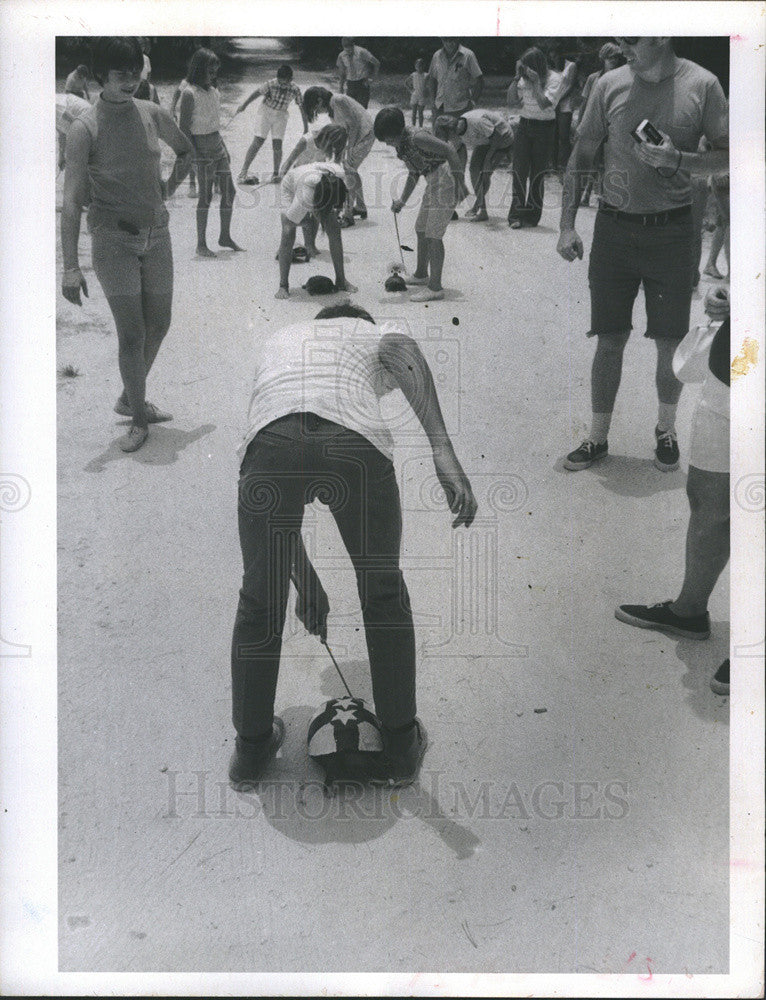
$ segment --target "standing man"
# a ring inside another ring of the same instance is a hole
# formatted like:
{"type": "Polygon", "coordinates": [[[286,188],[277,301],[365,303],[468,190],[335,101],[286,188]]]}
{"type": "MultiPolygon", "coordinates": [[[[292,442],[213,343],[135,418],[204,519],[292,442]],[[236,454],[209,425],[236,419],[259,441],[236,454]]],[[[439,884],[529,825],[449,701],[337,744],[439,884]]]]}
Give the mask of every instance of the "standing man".
{"type": "MultiPolygon", "coordinates": [[[[442,48],[436,51],[432,58],[427,76],[427,82],[432,110],[432,127],[438,116],[449,115],[456,118],[475,107],[483,90],[483,76],[474,52],[461,44],[459,38],[441,37],[442,48]]],[[[465,145],[458,148],[458,155],[464,171],[467,160],[467,151],[465,145]]],[[[457,219],[456,211],[451,218],[457,219]]]]}
{"type": "Polygon", "coordinates": [[[317,316],[257,338],[257,358],[246,435],[240,447],[239,532],[244,568],[232,643],[231,666],[235,751],[228,770],[232,784],[241,790],[257,781],[284,737],[284,722],[273,714],[290,580],[298,591],[297,615],[310,632],[326,640],[329,600],[302,544],[301,527],[305,505],[317,499],[329,506],[355,570],[368,650],[375,710],[382,724],[383,750],[369,774],[373,783],[404,785],[415,780],[428,739],[416,712],[415,681],[416,649],[411,606],[400,564],[402,514],[393,457],[393,438],[380,412],[379,397],[399,387],[412,407],[431,446],[435,472],[445,492],[455,527],[472,523],[478,506],[444,424],[431,371],[417,344],[393,322],[380,331],[367,311],[347,303],[321,310],[317,316]]]}
{"type": "Polygon", "coordinates": [[[369,103],[370,93],[370,81],[378,72],[380,65],[379,61],[366,49],[355,44],[355,38],[345,37],[342,40],[342,49],[337,59],[337,66],[339,78],[339,89],[342,94],[345,86],[345,93],[367,109],[369,103]]]}
{"type": "Polygon", "coordinates": [[[591,324],[588,335],[598,338],[591,373],[592,422],[589,437],[563,461],[567,469],[583,470],[608,454],[607,437],[621,377],[623,353],[632,328],[632,308],[641,284],[644,288],[647,316],[646,336],[657,345],[656,389],[659,398],[654,465],[663,472],[679,468],[679,453],[675,428],[676,410],[682,387],[671,369],[674,349],[688,331],[692,290],[692,247],[693,243],[691,175],[708,175],[728,169],[728,105],[717,77],[697,64],[676,56],[669,37],[625,37],[617,39],[627,64],[597,79],[582,118],[564,181],[558,252],[568,262],[583,256],[583,243],[574,227],[582,187],[603,145],[604,155],[603,195],[595,224],[588,272],[591,300],[591,324]],[[638,140],[631,134],[646,118],[661,135],[661,145],[638,140]],[[708,152],[696,152],[703,134],[712,145],[708,152]]]}

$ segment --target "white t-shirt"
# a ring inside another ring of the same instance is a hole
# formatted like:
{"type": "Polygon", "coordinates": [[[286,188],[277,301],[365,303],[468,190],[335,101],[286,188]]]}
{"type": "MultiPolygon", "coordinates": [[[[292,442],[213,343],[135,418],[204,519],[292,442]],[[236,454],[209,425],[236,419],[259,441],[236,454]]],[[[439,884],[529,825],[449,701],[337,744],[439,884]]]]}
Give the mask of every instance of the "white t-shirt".
{"type": "Polygon", "coordinates": [[[241,462],[249,444],[260,430],[273,421],[290,413],[311,412],[360,434],[389,459],[393,459],[393,438],[380,410],[379,398],[399,387],[379,360],[378,350],[381,337],[386,333],[400,331],[394,322],[388,322],[378,326],[356,318],[337,318],[322,320],[306,320],[276,331],[259,331],[255,338],[255,370],[247,420],[247,431],[237,451],[241,462]]]}
{"type": "Polygon", "coordinates": [[[296,225],[300,224],[308,213],[313,210],[315,188],[323,174],[334,174],[342,179],[345,175],[342,165],[331,161],[317,161],[292,167],[284,177],[280,189],[282,210],[285,216],[296,225]]]}
{"type": "Polygon", "coordinates": [[[498,135],[503,136],[510,142],[514,136],[507,119],[499,112],[483,109],[474,109],[461,115],[467,125],[465,133],[460,137],[465,145],[470,149],[483,145],[488,145],[493,135],[497,131],[498,135]]]}
{"type": "Polygon", "coordinates": [[[521,118],[536,120],[554,120],[556,116],[556,107],[562,84],[562,73],[550,70],[543,91],[545,97],[553,103],[547,108],[541,108],[534,94],[532,86],[522,77],[519,81],[517,87],[517,93],[522,102],[520,113],[521,118]]]}
{"type": "Polygon", "coordinates": [[[193,94],[194,102],[190,130],[193,135],[199,135],[208,134],[220,131],[220,92],[213,86],[206,89],[188,83],[187,88],[193,94]]]}

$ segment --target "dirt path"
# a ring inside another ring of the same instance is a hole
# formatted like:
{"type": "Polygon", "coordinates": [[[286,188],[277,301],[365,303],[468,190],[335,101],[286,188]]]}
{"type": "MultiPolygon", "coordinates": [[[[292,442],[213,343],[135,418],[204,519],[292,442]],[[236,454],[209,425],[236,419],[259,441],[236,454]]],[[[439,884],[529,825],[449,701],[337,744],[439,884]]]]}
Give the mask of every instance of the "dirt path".
{"type": "MultiPolygon", "coordinates": [[[[419,709],[433,737],[420,785],[398,795],[372,795],[345,803],[323,799],[304,747],[309,717],[325,698],[341,693],[325,651],[290,622],[276,703],[287,724],[287,740],[261,798],[231,793],[225,781],[230,745],[228,648],[240,574],[236,524],[236,445],[244,429],[252,340],[261,330],[313,315],[319,304],[298,290],[289,302],[276,302],[277,189],[241,193],[232,231],[248,252],[203,262],[194,257],[194,202],[178,191],[171,209],[176,281],[173,325],[150,381],[149,397],[175,414],[133,457],[118,451],[116,340],[105,300],[90,269],[91,297],[81,312],[58,299],[59,365],[72,364],[81,375],[60,381],[58,398],[61,970],[331,971],[336,970],[548,971],[723,971],[727,964],[728,834],[728,702],[709,693],[708,678],[728,650],[726,579],[713,595],[713,639],[699,645],[625,627],[612,617],[617,602],[661,600],[678,589],[687,512],[683,472],[662,476],[650,463],[655,414],[652,345],[637,335],[630,347],[607,461],[594,471],[568,475],[559,461],[585,431],[589,361],[586,263],[567,265],[554,253],[558,184],[550,184],[541,228],[515,233],[506,226],[510,175],[498,174],[490,201],[491,224],[453,223],[446,236],[445,301],[426,308],[384,293],[385,264],[397,253],[389,200],[398,162],[378,143],[362,168],[371,216],[344,235],[348,277],[361,287],[356,299],[376,316],[405,318],[433,366],[449,425],[482,507],[472,532],[455,534],[435,492],[427,447],[394,398],[390,415],[401,425],[396,460],[405,511],[405,569],[419,626],[419,709]]],[[[317,505],[305,521],[333,609],[329,635],[351,686],[371,697],[352,570],[329,516],[317,505]]],[[[236,172],[251,138],[251,108],[225,132],[236,172]]],[[[311,273],[332,273],[325,241],[319,261],[293,269],[294,288],[311,273]]],[[[694,393],[686,391],[680,407],[680,443],[686,448],[694,393]]],[[[413,246],[417,195],[402,216],[402,239],[413,246]]],[[[583,209],[577,225],[589,247],[594,212],[583,209]]],[[[225,94],[229,108],[256,82],[247,79],[225,94]]],[[[285,149],[298,138],[301,124],[293,110],[285,149]]],[[[270,148],[263,149],[253,169],[270,169],[270,148]]],[[[302,89],[319,78],[297,73],[302,89]]]]}

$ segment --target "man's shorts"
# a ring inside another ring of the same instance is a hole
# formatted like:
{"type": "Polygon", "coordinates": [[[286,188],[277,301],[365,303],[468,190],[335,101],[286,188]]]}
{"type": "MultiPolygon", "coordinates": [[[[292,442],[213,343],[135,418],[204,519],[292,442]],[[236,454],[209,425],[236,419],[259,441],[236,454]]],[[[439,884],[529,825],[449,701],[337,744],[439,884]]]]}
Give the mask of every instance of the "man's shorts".
{"type": "Polygon", "coordinates": [[[426,176],[426,187],[415,224],[416,233],[422,233],[426,238],[439,239],[443,237],[457,204],[457,196],[454,178],[449,165],[446,162],[426,176]]]}
{"type": "Polygon", "coordinates": [[[173,296],[173,263],[171,242],[167,223],[147,228],[141,228],[134,234],[103,225],[97,225],[92,231],[92,266],[106,297],[154,295],[173,296]]]}
{"type": "Polygon", "coordinates": [[[709,373],[703,386],[693,414],[689,452],[689,464],[704,471],[729,474],[730,470],[730,418],[729,413],[730,389],[718,380],[713,374],[709,373]]]}
{"type": "Polygon", "coordinates": [[[374,133],[370,132],[351,147],[346,150],[343,160],[343,166],[345,171],[349,173],[356,173],[360,165],[369,154],[375,141],[374,133]]]}
{"type": "Polygon", "coordinates": [[[288,120],[288,110],[271,108],[262,102],[256,112],[254,136],[264,139],[271,133],[273,140],[283,140],[288,120]]]}
{"type": "Polygon", "coordinates": [[[647,326],[645,336],[651,339],[666,338],[680,341],[688,333],[692,292],[692,263],[693,229],[691,213],[656,226],[643,226],[640,222],[625,220],[600,210],[596,216],[588,272],[591,297],[591,326],[588,336],[599,336],[629,333],[632,328],[632,310],[639,288],[643,284],[646,304],[647,326]]]}

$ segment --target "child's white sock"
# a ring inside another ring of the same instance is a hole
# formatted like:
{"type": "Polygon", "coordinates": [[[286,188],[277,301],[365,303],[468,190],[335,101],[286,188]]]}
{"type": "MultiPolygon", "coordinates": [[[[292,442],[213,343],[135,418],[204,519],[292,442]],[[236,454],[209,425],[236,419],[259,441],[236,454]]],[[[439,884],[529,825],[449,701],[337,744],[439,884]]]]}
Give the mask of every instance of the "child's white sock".
{"type": "Polygon", "coordinates": [[[594,413],[592,415],[591,433],[589,439],[595,443],[600,444],[606,442],[612,417],[612,413],[594,413]]]}
{"type": "Polygon", "coordinates": [[[658,408],[658,428],[660,432],[670,431],[675,432],[675,421],[677,409],[677,404],[666,404],[659,401],[658,408]]]}

